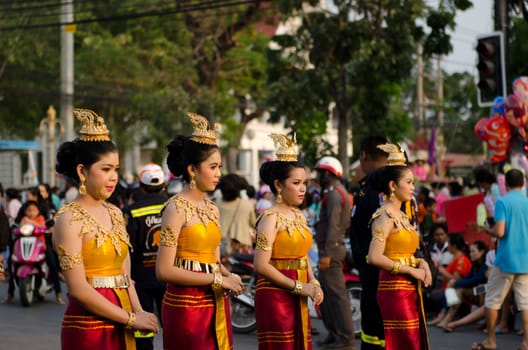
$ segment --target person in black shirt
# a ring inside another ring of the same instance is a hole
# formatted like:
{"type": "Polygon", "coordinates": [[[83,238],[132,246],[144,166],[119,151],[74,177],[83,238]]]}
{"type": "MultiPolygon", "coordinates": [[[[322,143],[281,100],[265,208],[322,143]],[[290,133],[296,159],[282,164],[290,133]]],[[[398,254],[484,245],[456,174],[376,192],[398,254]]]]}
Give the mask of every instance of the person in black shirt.
{"type": "Polygon", "coordinates": [[[387,139],[382,136],[369,136],[362,141],[360,149],[360,164],[365,176],[360,182],[359,192],[355,194],[355,204],[352,212],[351,225],[349,229],[349,234],[353,259],[360,273],[360,281],[362,286],[361,309],[361,324],[362,328],[361,337],[361,350],[377,350],[384,349],[385,341],[383,323],[377,300],[377,292],[379,273],[379,269],[367,263],[367,256],[372,236],[369,223],[373,214],[380,206],[383,194],[376,191],[367,185],[369,175],[375,170],[386,165],[388,154],[376,146],[387,143],[387,139]]]}
{"type": "MultiPolygon", "coordinates": [[[[131,258],[131,272],[132,278],[135,282],[135,288],[142,307],[145,311],[154,312],[154,306],[161,321],[161,306],[166,284],[157,281],[155,274],[155,266],[160,240],[161,217],[160,212],[167,199],[163,192],[165,184],[163,170],[159,165],[151,163],[143,167],[139,175],[141,193],[137,197],[137,201],[123,210],[127,223],[127,229],[132,247],[131,258]]],[[[137,350],[152,350],[154,333],[135,332],[137,350]]]]}

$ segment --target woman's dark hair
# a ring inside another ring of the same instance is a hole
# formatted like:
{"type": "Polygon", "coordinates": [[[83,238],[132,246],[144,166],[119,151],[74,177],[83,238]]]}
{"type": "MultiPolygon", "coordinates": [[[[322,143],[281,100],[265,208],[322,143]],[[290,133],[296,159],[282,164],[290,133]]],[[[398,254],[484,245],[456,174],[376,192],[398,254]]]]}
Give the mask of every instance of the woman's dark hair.
{"type": "Polygon", "coordinates": [[[480,257],[478,261],[472,263],[482,267],[482,264],[484,264],[488,250],[488,245],[484,242],[481,240],[476,240],[478,241],[474,241],[471,245],[474,245],[477,249],[478,251],[483,252],[482,256],[480,257]]]}
{"type": "Polygon", "coordinates": [[[257,193],[256,189],[253,185],[249,185],[249,183],[246,189],[246,193],[248,197],[248,198],[252,199],[256,197],[256,193],[257,193]]]}
{"type": "Polygon", "coordinates": [[[188,183],[190,182],[190,176],[186,170],[189,165],[197,167],[209,157],[213,152],[218,150],[218,146],[215,145],[205,144],[194,141],[189,137],[182,135],[178,135],[167,145],[168,155],[166,163],[169,169],[172,174],[177,177],[181,176],[184,181],[188,183]]]}
{"type": "Polygon", "coordinates": [[[434,236],[434,232],[439,228],[443,229],[443,230],[447,235],[448,231],[447,224],[444,222],[436,222],[435,224],[434,222],[429,232],[429,234],[432,238],[434,236]]]}
{"type": "Polygon", "coordinates": [[[76,140],[64,142],[59,148],[57,155],[56,171],[77,183],[79,182],[79,177],[76,170],[77,165],[81,164],[88,169],[105,155],[109,153],[117,152],[117,146],[111,141],[83,141],[79,139],[74,139],[76,140]]]}
{"type": "Polygon", "coordinates": [[[409,167],[400,165],[394,165],[392,166],[385,166],[375,170],[369,175],[368,180],[369,185],[376,191],[386,194],[390,194],[389,182],[393,181],[396,183],[403,177],[405,172],[409,170],[409,167]]]}
{"type": "Polygon", "coordinates": [[[263,182],[269,186],[273,194],[277,195],[277,190],[274,185],[274,181],[277,180],[282,183],[290,176],[290,172],[294,169],[299,168],[305,168],[304,164],[298,161],[289,162],[279,161],[269,161],[262,164],[259,171],[260,178],[263,182]]]}
{"type": "Polygon", "coordinates": [[[248,188],[248,183],[246,179],[239,175],[231,173],[221,177],[219,181],[218,186],[222,194],[222,199],[227,202],[233,201],[240,196],[240,191],[248,188]]]}
{"type": "Polygon", "coordinates": [[[21,198],[19,190],[18,190],[15,188],[7,188],[6,192],[5,190],[6,196],[7,197],[9,197],[9,199],[19,199],[21,198]]]}
{"type": "Polygon", "coordinates": [[[463,237],[460,233],[450,233],[449,236],[448,241],[449,239],[449,245],[453,246],[465,253],[467,252],[467,245],[463,237]]]}

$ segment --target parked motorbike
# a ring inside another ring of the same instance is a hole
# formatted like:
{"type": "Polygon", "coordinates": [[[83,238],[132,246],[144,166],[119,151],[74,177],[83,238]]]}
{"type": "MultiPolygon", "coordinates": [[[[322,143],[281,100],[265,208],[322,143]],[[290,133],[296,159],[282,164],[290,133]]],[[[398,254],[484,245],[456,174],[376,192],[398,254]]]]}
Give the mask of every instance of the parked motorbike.
{"type": "Polygon", "coordinates": [[[19,290],[21,302],[25,306],[31,306],[35,300],[42,299],[51,289],[47,282],[49,275],[49,269],[46,263],[45,246],[45,241],[43,236],[49,227],[38,227],[31,224],[25,224],[19,227],[14,227],[12,231],[14,237],[11,270],[15,283],[19,290]]]}
{"type": "Polygon", "coordinates": [[[231,297],[231,320],[233,331],[237,333],[249,333],[256,329],[256,323],[254,307],[254,298],[256,287],[256,277],[253,268],[253,254],[246,254],[232,253],[229,259],[229,261],[232,267],[231,272],[239,275],[244,283],[244,291],[239,295],[231,297]]]}
{"type": "MultiPolygon", "coordinates": [[[[254,308],[254,299],[256,287],[256,277],[253,270],[253,254],[241,254],[233,253],[228,260],[232,266],[232,272],[240,275],[245,287],[243,292],[239,295],[231,297],[231,320],[233,331],[237,333],[251,333],[256,327],[256,322],[254,308]]],[[[358,271],[346,261],[343,265],[343,269],[345,281],[348,292],[351,310],[354,324],[354,329],[357,336],[361,333],[361,318],[360,301],[362,288],[360,284],[358,271]]],[[[312,318],[321,318],[321,313],[318,306],[314,306],[310,298],[308,298],[309,313],[312,318]]]]}

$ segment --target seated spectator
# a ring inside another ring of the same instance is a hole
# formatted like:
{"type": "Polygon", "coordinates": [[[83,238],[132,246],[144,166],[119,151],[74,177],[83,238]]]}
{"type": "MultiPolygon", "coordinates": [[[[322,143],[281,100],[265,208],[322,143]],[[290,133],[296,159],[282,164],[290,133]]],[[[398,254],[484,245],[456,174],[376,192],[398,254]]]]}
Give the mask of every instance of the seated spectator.
{"type": "MultiPolygon", "coordinates": [[[[471,271],[471,261],[465,253],[466,244],[461,234],[455,233],[449,234],[449,242],[448,249],[453,255],[453,261],[445,268],[439,261],[435,267],[436,268],[443,281],[441,287],[437,289],[437,293],[434,293],[436,301],[439,302],[445,303],[444,293],[448,282],[453,279],[458,280],[466,276],[471,271]]],[[[435,325],[441,322],[444,318],[447,311],[447,305],[443,304],[443,308],[434,320],[429,323],[431,325],[435,325]]]]}
{"type": "MultiPolygon", "coordinates": [[[[486,283],[487,279],[486,275],[487,267],[485,263],[486,256],[488,249],[487,244],[479,240],[471,244],[469,250],[469,254],[472,265],[468,274],[464,277],[458,280],[452,279],[447,282],[446,288],[454,288],[459,299],[471,305],[481,306],[483,303],[483,294],[474,295],[473,288],[486,283]]],[[[450,306],[445,316],[437,325],[444,328],[453,320],[460,306],[460,304],[450,306]]]]}

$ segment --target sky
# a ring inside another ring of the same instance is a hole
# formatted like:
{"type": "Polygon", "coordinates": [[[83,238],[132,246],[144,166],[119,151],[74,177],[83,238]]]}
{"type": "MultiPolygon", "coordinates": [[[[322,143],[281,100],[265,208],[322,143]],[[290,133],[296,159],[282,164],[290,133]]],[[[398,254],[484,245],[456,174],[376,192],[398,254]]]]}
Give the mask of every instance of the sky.
{"type": "MultiPolygon", "coordinates": [[[[488,33],[493,32],[493,0],[473,0],[473,7],[463,12],[457,10],[456,23],[456,28],[454,32],[450,32],[453,51],[450,55],[446,56],[444,60],[444,70],[450,73],[466,71],[475,74],[476,70],[476,55],[475,51],[476,41],[476,36],[488,33]]],[[[432,4],[439,2],[437,1],[431,1],[432,4]]]]}

